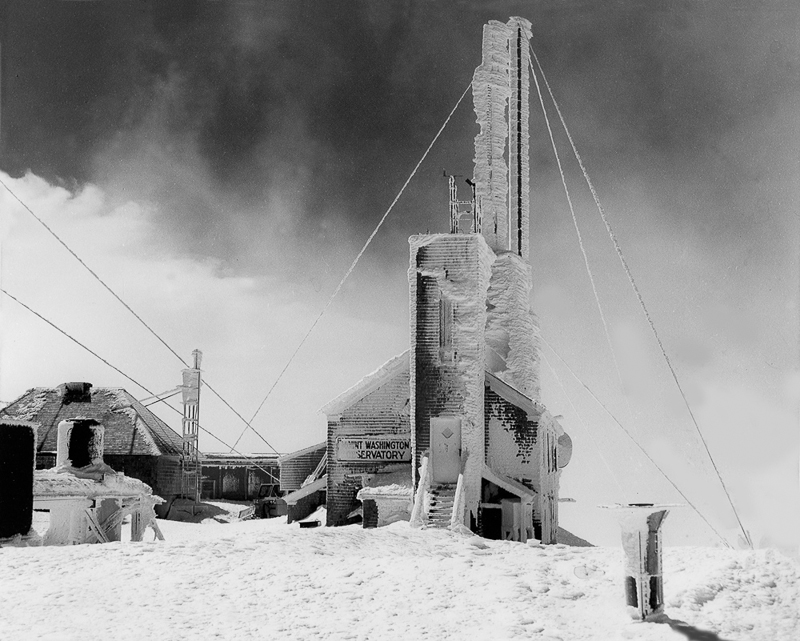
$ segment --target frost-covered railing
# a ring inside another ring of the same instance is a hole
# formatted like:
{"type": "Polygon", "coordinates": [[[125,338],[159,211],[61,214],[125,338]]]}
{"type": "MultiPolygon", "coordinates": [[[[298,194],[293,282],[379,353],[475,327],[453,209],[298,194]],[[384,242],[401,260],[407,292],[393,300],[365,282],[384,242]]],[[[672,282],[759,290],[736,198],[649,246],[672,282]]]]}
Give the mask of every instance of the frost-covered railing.
{"type": "Polygon", "coordinates": [[[462,472],[459,474],[456,487],[450,524],[451,529],[463,525],[464,503],[464,495],[465,497],[464,487],[463,462],[462,464],[462,472]]]}
{"type": "Polygon", "coordinates": [[[456,486],[453,502],[453,507],[451,515],[450,528],[452,529],[463,525],[465,504],[464,472],[469,452],[465,447],[461,452],[460,470],[456,486]]]}
{"type": "Polygon", "coordinates": [[[420,468],[420,480],[416,492],[410,520],[410,524],[414,527],[421,527],[425,520],[425,497],[429,487],[429,456],[423,456],[420,468]]]}

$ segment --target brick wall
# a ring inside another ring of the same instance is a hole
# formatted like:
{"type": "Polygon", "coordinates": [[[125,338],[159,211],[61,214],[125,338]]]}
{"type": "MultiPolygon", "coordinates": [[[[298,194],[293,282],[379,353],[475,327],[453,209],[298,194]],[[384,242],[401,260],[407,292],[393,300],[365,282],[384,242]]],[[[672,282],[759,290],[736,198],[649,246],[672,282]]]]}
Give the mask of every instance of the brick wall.
{"type": "Polygon", "coordinates": [[[326,444],[322,444],[317,448],[309,451],[292,457],[286,460],[281,461],[280,466],[280,489],[285,492],[289,492],[297,490],[301,488],[303,483],[309,475],[313,473],[325,453],[326,448],[326,444]]]}
{"type": "Polygon", "coordinates": [[[355,495],[362,486],[363,475],[400,470],[407,467],[409,482],[411,478],[410,463],[375,461],[338,461],[337,456],[337,439],[341,437],[377,438],[384,437],[410,437],[409,395],[409,370],[403,369],[373,391],[343,410],[341,414],[328,419],[328,444],[327,525],[344,525],[349,513],[360,505],[355,495]]]}
{"type": "Polygon", "coordinates": [[[549,412],[545,411],[540,418],[540,429],[539,490],[538,513],[541,520],[541,534],[538,538],[544,543],[557,543],[556,538],[558,523],[558,504],[560,472],[557,468],[557,439],[556,424],[549,412]]]}
{"type": "Polygon", "coordinates": [[[295,504],[287,506],[287,523],[290,523],[301,520],[312,514],[319,506],[325,504],[325,491],[321,490],[312,493],[297,500],[295,504]]]}
{"type": "Polygon", "coordinates": [[[526,411],[505,400],[487,386],[485,390],[486,452],[486,464],[496,472],[520,481],[539,491],[538,484],[539,452],[537,447],[538,421],[528,415],[526,411]]]}
{"type": "Polygon", "coordinates": [[[112,455],[104,455],[104,462],[116,471],[137,479],[147,484],[152,488],[154,493],[162,497],[165,496],[156,490],[158,486],[156,469],[157,467],[157,457],[150,456],[130,455],[112,455]]]}
{"type": "Polygon", "coordinates": [[[377,528],[379,515],[378,508],[375,499],[365,499],[362,501],[363,523],[363,528],[377,528]]]}
{"type": "MultiPolygon", "coordinates": [[[[57,457],[56,452],[37,452],[36,457],[36,470],[49,469],[55,467],[57,457]]],[[[108,457],[104,456],[104,460],[108,457]]]]}
{"type": "Polygon", "coordinates": [[[156,481],[153,492],[166,499],[171,497],[180,495],[182,491],[182,476],[181,461],[179,456],[162,456],[157,457],[156,472],[156,481]]]}

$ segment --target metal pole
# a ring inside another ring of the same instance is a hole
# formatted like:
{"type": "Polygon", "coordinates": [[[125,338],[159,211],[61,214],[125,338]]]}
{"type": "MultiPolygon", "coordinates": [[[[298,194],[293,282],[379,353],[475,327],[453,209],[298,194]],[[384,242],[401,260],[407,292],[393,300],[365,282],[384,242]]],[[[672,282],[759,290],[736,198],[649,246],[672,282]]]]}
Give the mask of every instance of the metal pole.
{"type": "Polygon", "coordinates": [[[651,620],[663,615],[663,587],[661,538],[660,529],[671,507],[676,505],[636,503],[635,504],[604,506],[614,510],[621,527],[622,543],[626,555],[624,584],[627,610],[633,619],[639,621],[651,620]]]}
{"type": "Polygon", "coordinates": [[[183,408],[182,433],[183,439],[181,463],[182,467],[182,495],[198,504],[200,500],[201,469],[198,443],[199,435],[199,409],[201,378],[200,366],[203,353],[199,350],[193,350],[193,368],[183,370],[183,384],[181,388],[183,395],[183,408]]]}

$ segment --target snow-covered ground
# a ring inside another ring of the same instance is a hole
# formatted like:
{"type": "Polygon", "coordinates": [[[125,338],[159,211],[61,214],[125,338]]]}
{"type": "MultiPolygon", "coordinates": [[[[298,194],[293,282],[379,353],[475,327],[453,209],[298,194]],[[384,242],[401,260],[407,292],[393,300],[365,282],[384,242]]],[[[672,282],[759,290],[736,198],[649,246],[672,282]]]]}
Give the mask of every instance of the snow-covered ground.
{"type": "Polygon", "coordinates": [[[667,623],[633,623],[625,613],[621,586],[622,552],[620,548],[534,547],[517,543],[493,541],[437,530],[416,530],[401,522],[374,531],[355,527],[302,529],[284,519],[191,523],[159,521],[167,541],[36,548],[3,548],[0,552],[0,640],[71,640],[286,639],[470,639],[546,639],[608,641],[616,639],[705,639],[789,641],[800,640],[800,564],[773,551],[738,551],[710,548],[667,547],[664,556],[667,623]]]}

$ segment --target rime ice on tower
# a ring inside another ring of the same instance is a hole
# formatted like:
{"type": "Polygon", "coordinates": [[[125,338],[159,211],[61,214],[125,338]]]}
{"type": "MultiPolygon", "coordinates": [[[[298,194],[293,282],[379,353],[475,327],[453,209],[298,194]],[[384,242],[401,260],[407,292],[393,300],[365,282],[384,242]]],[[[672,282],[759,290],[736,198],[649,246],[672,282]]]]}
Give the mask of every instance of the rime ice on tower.
{"type": "Polygon", "coordinates": [[[484,27],[482,64],[475,70],[473,81],[474,106],[480,130],[475,139],[475,187],[482,213],[482,235],[498,258],[493,265],[488,299],[487,340],[489,369],[531,398],[538,399],[538,329],[529,303],[532,286],[529,262],[529,109],[529,56],[530,22],[520,18],[512,18],[506,25],[493,20],[484,27]],[[509,161],[506,166],[506,151],[509,161]]]}
{"type": "Polygon", "coordinates": [[[528,261],[529,205],[529,78],[528,71],[530,58],[528,42],[531,36],[529,21],[513,17],[506,25],[493,20],[484,27],[482,64],[475,70],[472,83],[474,107],[480,129],[475,138],[474,177],[477,195],[483,211],[482,234],[494,252],[511,251],[528,261]]]}
{"type": "Polygon", "coordinates": [[[509,249],[508,236],[509,230],[507,217],[508,169],[505,158],[506,142],[509,131],[505,113],[507,100],[510,94],[508,44],[509,27],[497,21],[490,21],[483,29],[483,62],[475,71],[472,83],[474,106],[480,130],[475,138],[474,179],[476,186],[476,195],[482,211],[482,232],[491,249],[509,249]]]}
{"type": "Polygon", "coordinates": [[[363,499],[363,524],[388,522],[396,516],[388,500],[397,498],[395,474],[407,478],[407,496],[413,493],[412,523],[433,527],[465,527],[486,537],[525,541],[535,536],[547,544],[556,542],[559,469],[569,460],[570,439],[539,401],[537,328],[530,304],[532,281],[528,255],[529,205],[528,118],[530,22],[512,17],[506,25],[494,20],[484,27],[482,64],[475,71],[472,85],[479,132],[475,138],[474,202],[458,201],[454,177],[450,177],[450,233],[412,236],[409,240],[410,351],[391,361],[322,408],[328,418],[327,525],[345,524],[358,510],[357,498],[363,499]],[[359,458],[360,448],[381,454],[387,443],[410,443],[410,453],[394,463],[359,458]],[[459,210],[465,204],[473,205],[469,212],[459,210]],[[367,516],[377,504],[378,515],[367,516]],[[472,214],[468,225],[462,214],[472,214]]]}
{"type": "Polygon", "coordinates": [[[493,21],[484,27],[482,64],[476,69],[473,80],[474,105],[480,130],[475,139],[475,192],[481,227],[472,234],[459,233],[415,236],[410,239],[411,361],[410,365],[412,438],[415,471],[424,468],[427,474],[417,479],[417,503],[424,499],[430,507],[420,520],[434,526],[460,523],[489,537],[525,540],[533,536],[554,543],[557,526],[558,442],[564,431],[539,402],[537,329],[530,305],[532,282],[528,254],[529,209],[528,116],[530,22],[514,17],[506,24],[493,21]]]}

